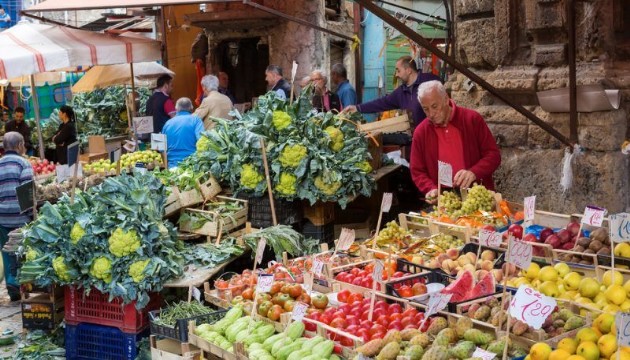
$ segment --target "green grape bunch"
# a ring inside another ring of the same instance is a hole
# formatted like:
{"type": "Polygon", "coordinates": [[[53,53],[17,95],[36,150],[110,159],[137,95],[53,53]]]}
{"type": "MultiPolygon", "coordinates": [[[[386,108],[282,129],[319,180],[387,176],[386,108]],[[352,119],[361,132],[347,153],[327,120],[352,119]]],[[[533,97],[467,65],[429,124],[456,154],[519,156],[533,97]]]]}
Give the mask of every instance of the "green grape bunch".
{"type": "Polygon", "coordinates": [[[381,230],[376,238],[377,245],[386,245],[396,241],[401,241],[410,237],[409,231],[399,226],[396,221],[392,221],[387,223],[385,228],[381,230]]]}
{"type": "Polygon", "coordinates": [[[450,191],[445,191],[440,195],[439,200],[440,206],[445,213],[452,216],[452,215],[462,208],[462,204],[461,198],[455,193],[450,191]]]}
{"type": "Polygon", "coordinates": [[[484,186],[480,185],[474,185],[469,191],[466,200],[462,203],[461,208],[462,214],[467,215],[472,214],[478,211],[492,211],[493,205],[493,197],[491,192],[487,190],[484,186]]]}

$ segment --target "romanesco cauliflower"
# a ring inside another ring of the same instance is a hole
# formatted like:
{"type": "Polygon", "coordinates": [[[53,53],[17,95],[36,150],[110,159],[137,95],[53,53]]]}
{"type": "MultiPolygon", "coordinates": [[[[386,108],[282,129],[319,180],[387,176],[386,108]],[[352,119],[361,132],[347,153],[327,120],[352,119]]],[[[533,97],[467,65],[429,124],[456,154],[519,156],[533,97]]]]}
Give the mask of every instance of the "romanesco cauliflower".
{"type": "Polygon", "coordinates": [[[344,134],[337,128],[332,126],[328,126],[324,131],[327,133],[331,140],[330,148],[335,152],[338,152],[343,149],[344,145],[344,134]]]}
{"type": "Polygon", "coordinates": [[[292,174],[284,172],[280,174],[280,179],[276,187],[276,191],[282,194],[287,195],[294,195],[296,192],[296,183],[297,177],[292,174]]]}
{"type": "Polygon", "coordinates": [[[85,231],[83,227],[77,222],[76,221],[71,230],[70,235],[71,240],[72,244],[77,244],[80,239],[85,235],[85,231]]]}
{"type": "Polygon", "coordinates": [[[328,195],[333,195],[338,191],[341,186],[341,182],[340,181],[336,181],[331,183],[326,183],[321,175],[315,178],[314,183],[315,187],[323,193],[323,194],[328,195]]]}
{"type": "Polygon", "coordinates": [[[33,261],[39,258],[40,254],[37,250],[29,246],[27,246],[27,250],[26,253],[25,258],[27,262],[33,261]]]}
{"type": "Polygon", "coordinates": [[[145,277],[145,276],[144,272],[147,266],[150,262],[150,258],[145,260],[140,260],[133,263],[131,265],[129,268],[129,274],[133,280],[134,282],[138,283],[142,281],[145,277]]]}
{"type": "Polygon", "coordinates": [[[64,282],[69,282],[73,279],[72,278],[69,272],[70,270],[65,262],[65,258],[62,256],[60,256],[53,259],[52,264],[54,270],[56,274],[59,278],[61,280],[64,282]]]}
{"type": "Polygon", "coordinates": [[[118,257],[122,257],[130,254],[136,251],[141,245],[140,239],[136,231],[132,229],[126,232],[122,228],[117,228],[109,238],[109,249],[112,254],[118,257]]]}
{"type": "Polygon", "coordinates": [[[244,164],[241,171],[240,176],[240,182],[243,187],[250,189],[255,189],[258,185],[264,178],[260,173],[256,171],[256,170],[252,164],[244,164]]]}
{"type": "Polygon", "coordinates": [[[95,259],[92,264],[89,272],[92,277],[103,280],[104,282],[109,283],[112,281],[111,268],[111,260],[104,256],[102,256],[95,259]]]}
{"type": "Polygon", "coordinates": [[[297,167],[300,163],[305,157],[307,153],[306,147],[300,144],[291,145],[285,146],[280,155],[279,160],[283,167],[289,167],[293,168],[297,167]]]}
{"type": "Polygon", "coordinates": [[[363,162],[356,163],[355,166],[365,173],[371,173],[373,169],[369,162],[367,161],[361,161],[363,162]]]}
{"type": "Polygon", "coordinates": [[[289,114],[283,111],[275,110],[277,111],[273,111],[273,115],[272,122],[274,127],[278,130],[282,130],[289,126],[291,124],[292,120],[289,114]]]}
{"type": "Polygon", "coordinates": [[[199,140],[198,140],[196,144],[196,148],[197,152],[201,152],[206,151],[210,148],[210,140],[205,136],[201,136],[199,140]]]}

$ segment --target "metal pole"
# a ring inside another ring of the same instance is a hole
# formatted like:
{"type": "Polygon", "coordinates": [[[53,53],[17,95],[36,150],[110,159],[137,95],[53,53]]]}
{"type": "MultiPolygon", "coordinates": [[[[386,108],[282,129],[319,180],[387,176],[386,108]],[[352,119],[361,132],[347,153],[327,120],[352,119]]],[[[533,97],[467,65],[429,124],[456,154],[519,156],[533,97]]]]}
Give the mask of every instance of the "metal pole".
{"type": "Polygon", "coordinates": [[[570,116],[570,139],[573,143],[578,141],[578,124],[577,103],[576,96],[577,98],[576,77],[576,53],[575,36],[576,32],[575,25],[575,15],[574,0],[567,0],[566,3],[567,12],[568,50],[569,76],[569,94],[570,116]]]}
{"type": "Polygon", "coordinates": [[[372,2],[372,0],[357,0],[355,1],[390,25],[407,37],[421,46],[424,47],[486,90],[494,96],[498,98],[510,106],[564,144],[573,148],[574,143],[551,126],[520,105],[515,103],[503,95],[495,88],[482,78],[454,59],[437,48],[427,40],[389,14],[389,13],[372,2]]]}
{"type": "Polygon", "coordinates": [[[32,94],[32,99],[35,117],[35,120],[38,137],[40,158],[43,160],[45,158],[44,151],[44,145],[43,138],[41,130],[40,121],[40,114],[39,103],[38,99],[37,90],[35,86],[34,74],[31,74],[29,77],[32,94]]]}

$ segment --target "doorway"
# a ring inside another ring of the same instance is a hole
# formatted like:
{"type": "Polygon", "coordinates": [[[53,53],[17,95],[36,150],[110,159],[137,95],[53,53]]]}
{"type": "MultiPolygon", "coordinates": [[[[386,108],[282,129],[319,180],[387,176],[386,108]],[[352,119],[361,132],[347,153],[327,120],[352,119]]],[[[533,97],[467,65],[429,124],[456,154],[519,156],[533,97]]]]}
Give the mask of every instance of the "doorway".
{"type": "Polygon", "coordinates": [[[219,67],[218,71],[222,71],[227,73],[229,77],[229,89],[235,98],[237,103],[250,102],[253,97],[257,97],[267,92],[267,85],[265,81],[265,70],[269,64],[269,47],[266,42],[262,42],[260,37],[254,38],[230,39],[222,41],[217,47],[216,56],[216,63],[219,67]]]}

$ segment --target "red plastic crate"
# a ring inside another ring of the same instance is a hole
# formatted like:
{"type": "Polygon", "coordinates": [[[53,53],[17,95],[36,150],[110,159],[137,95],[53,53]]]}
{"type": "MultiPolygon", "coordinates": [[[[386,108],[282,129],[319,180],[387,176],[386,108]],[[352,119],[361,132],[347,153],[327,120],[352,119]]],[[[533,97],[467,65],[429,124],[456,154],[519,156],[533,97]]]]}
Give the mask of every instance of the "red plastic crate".
{"type": "Polygon", "coordinates": [[[65,286],[65,319],[68,324],[88,323],[115,327],[126,333],[134,333],[142,330],[150,324],[148,312],[161,308],[161,299],[157,293],[152,294],[148,304],[142,311],[135,308],[136,300],[124,306],[121,298],[114,298],[110,303],[108,294],[104,294],[95,289],[91,290],[88,296],[84,296],[84,289],[78,289],[73,286],[65,286]]]}

